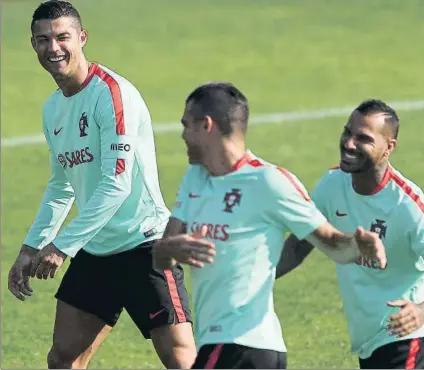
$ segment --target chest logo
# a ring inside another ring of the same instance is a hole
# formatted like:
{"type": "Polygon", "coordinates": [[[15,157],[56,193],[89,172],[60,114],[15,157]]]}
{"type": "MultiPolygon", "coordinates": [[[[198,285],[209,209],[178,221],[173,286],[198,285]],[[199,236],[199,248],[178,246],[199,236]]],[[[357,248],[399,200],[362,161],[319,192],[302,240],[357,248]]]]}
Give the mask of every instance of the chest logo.
{"type": "Polygon", "coordinates": [[[226,193],[223,201],[225,205],[224,212],[231,213],[233,212],[233,207],[237,205],[239,206],[241,201],[242,196],[241,191],[240,189],[232,189],[231,192],[226,193]]]}
{"type": "Polygon", "coordinates": [[[370,230],[371,232],[375,232],[379,235],[380,239],[384,238],[386,237],[387,225],[385,225],[383,224],[387,221],[376,219],[376,222],[371,224],[370,230]]]}
{"type": "Polygon", "coordinates": [[[88,128],[88,124],[87,115],[84,111],[81,116],[79,122],[80,137],[82,137],[87,136],[86,129],[88,128]]]}

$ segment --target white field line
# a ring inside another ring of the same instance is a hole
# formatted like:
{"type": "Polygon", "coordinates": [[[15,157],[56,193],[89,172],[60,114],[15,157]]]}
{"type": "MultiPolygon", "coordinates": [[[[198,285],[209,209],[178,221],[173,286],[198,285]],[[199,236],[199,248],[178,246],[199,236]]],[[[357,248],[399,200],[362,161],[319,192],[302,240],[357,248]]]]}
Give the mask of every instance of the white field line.
{"type": "MultiPolygon", "coordinates": [[[[249,126],[269,124],[281,124],[289,122],[307,120],[313,120],[336,117],[348,116],[355,107],[345,107],[343,108],[330,108],[308,111],[299,111],[272,113],[252,116],[249,121],[249,126]]],[[[44,143],[45,139],[43,134],[38,134],[39,135],[9,137],[1,139],[1,148],[35,145],[44,143]]],[[[389,103],[393,108],[399,111],[415,111],[424,110],[424,100],[418,100],[414,101],[401,101],[389,103]]],[[[182,130],[181,124],[177,122],[170,123],[154,124],[153,126],[155,133],[163,133],[178,132],[182,130]]]]}

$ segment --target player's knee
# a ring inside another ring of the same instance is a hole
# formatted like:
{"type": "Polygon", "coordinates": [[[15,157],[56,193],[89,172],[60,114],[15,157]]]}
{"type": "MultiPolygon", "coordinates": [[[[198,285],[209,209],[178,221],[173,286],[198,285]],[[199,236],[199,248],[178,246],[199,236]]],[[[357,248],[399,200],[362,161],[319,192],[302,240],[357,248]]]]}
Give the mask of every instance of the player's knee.
{"type": "Polygon", "coordinates": [[[161,359],[166,368],[171,369],[190,369],[195,360],[196,356],[196,351],[195,347],[188,344],[177,344],[163,351],[162,352],[161,359]]]}
{"type": "Polygon", "coordinates": [[[164,327],[154,329],[151,333],[152,340],[158,355],[160,359],[166,368],[177,369],[190,369],[196,358],[196,347],[192,333],[191,324],[187,323],[185,324],[164,326],[164,327]]]}
{"type": "Polygon", "coordinates": [[[48,369],[71,369],[73,363],[75,359],[75,355],[70,352],[69,350],[62,348],[58,346],[53,346],[50,350],[47,356],[48,369]]]}

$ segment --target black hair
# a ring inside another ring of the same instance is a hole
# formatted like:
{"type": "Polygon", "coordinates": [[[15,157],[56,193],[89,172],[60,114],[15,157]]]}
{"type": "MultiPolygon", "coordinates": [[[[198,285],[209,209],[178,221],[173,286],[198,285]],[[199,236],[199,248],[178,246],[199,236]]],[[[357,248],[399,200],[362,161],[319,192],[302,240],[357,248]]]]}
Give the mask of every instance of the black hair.
{"type": "Polygon", "coordinates": [[[249,113],[249,108],[247,99],[240,90],[237,89],[233,84],[225,82],[211,82],[198,87],[186,98],[186,105],[190,102],[194,103],[193,113],[196,119],[201,119],[208,114],[216,123],[223,136],[230,136],[234,131],[234,129],[238,129],[245,133],[247,128],[249,113]]]}
{"type": "Polygon", "coordinates": [[[355,110],[364,115],[369,115],[377,113],[381,113],[385,114],[385,123],[390,125],[392,132],[394,138],[397,139],[399,131],[399,125],[400,123],[399,118],[395,110],[388,105],[384,102],[380,100],[376,99],[370,99],[362,102],[355,110]]]}
{"type": "Polygon", "coordinates": [[[75,7],[70,3],[65,1],[57,0],[50,0],[44,2],[40,4],[34,12],[32,18],[31,27],[31,31],[33,31],[35,21],[44,20],[42,19],[54,20],[61,17],[72,17],[76,20],[76,25],[81,31],[83,28],[81,18],[79,13],[75,7]]]}

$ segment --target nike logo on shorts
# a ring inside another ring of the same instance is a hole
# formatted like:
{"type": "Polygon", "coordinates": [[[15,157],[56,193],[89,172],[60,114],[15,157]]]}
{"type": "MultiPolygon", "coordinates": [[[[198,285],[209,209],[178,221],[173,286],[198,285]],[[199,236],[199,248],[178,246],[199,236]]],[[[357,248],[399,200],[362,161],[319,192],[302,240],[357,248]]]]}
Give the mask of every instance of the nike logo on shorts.
{"type": "Polygon", "coordinates": [[[149,318],[152,319],[159,315],[161,313],[165,311],[165,308],[162,309],[158,311],[159,312],[149,314],[149,318]]]}

